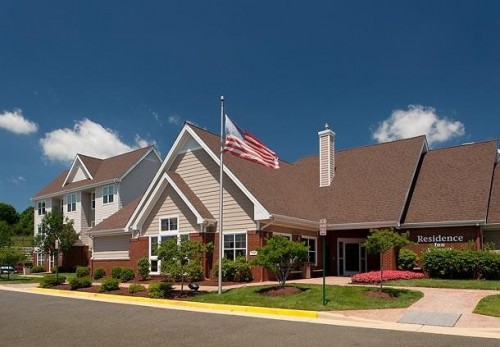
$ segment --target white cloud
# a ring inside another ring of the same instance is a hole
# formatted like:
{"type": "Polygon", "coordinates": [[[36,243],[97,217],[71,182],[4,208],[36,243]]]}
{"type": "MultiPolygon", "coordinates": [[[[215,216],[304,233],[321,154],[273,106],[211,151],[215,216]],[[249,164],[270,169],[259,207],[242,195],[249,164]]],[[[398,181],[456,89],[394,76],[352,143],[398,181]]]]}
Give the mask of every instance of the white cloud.
{"type": "Polygon", "coordinates": [[[66,128],[62,129],[57,129],[46,134],[40,141],[44,156],[51,161],[57,161],[66,163],[72,161],[77,153],[99,158],[107,158],[155,143],[148,141],[136,135],[134,145],[128,145],[122,142],[117,132],[92,121],[88,119],[84,119],[75,123],[73,129],[66,128]]]}
{"type": "Polygon", "coordinates": [[[21,184],[27,181],[26,180],[23,176],[19,176],[17,177],[13,177],[11,180],[12,183],[17,184],[21,184]]]}
{"type": "Polygon", "coordinates": [[[464,124],[459,121],[455,121],[439,116],[434,108],[420,105],[409,105],[408,110],[397,110],[393,111],[390,117],[379,124],[378,128],[375,129],[372,134],[373,138],[379,142],[384,142],[407,138],[426,134],[429,145],[434,143],[445,142],[455,137],[464,135],[465,131],[464,124]]]}
{"type": "Polygon", "coordinates": [[[38,128],[37,124],[25,118],[24,117],[20,109],[16,109],[12,111],[5,111],[2,113],[0,113],[0,127],[5,129],[16,134],[21,134],[25,135],[37,132],[38,128]]]}
{"type": "Polygon", "coordinates": [[[170,124],[179,125],[183,122],[182,121],[181,118],[177,115],[172,115],[168,117],[168,121],[170,124]]]}

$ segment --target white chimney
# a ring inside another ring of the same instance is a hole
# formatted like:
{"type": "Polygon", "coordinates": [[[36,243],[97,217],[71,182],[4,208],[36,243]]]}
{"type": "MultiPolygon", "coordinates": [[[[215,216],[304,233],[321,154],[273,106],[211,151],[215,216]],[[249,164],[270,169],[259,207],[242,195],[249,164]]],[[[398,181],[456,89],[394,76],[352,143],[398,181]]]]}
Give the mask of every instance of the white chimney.
{"type": "Polygon", "coordinates": [[[320,168],[319,166],[320,174],[320,187],[330,186],[335,174],[335,133],[329,128],[328,124],[325,124],[325,130],[318,132],[319,140],[319,150],[320,168]]]}

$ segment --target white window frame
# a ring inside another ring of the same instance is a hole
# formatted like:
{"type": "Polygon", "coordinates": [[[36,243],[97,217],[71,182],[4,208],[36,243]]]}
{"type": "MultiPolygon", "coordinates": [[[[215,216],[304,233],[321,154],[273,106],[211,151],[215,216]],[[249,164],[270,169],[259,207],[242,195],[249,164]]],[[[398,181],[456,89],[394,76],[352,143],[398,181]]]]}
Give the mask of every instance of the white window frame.
{"type": "Polygon", "coordinates": [[[292,234],[286,233],[277,232],[273,232],[273,237],[274,235],[286,237],[287,238],[291,241],[293,241],[292,234]]]}
{"type": "Polygon", "coordinates": [[[96,197],[96,193],[94,192],[92,192],[91,195],[91,210],[95,210],[96,197]]]}
{"type": "Polygon", "coordinates": [[[46,213],[46,201],[44,200],[37,202],[37,212],[39,216],[41,215],[45,215],[46,213]]]}
{"type": "MultiPolygon", "coordinates": [[[[245,259],[247,259],[248,255],[248,234],[245,230],[244,232],[230,232],[224,233],[223,242],[223,248],[222,253],[224,258],[226,249],[225,244],[225,237],[228,236],[232,236],[234,237],[233,241],[235,245],[236,244],[235,235],[239,235],[244,234],[245,236],[245,259]]],[[[230,249],[234,251],[234,258],[228,260],[235,260],[236,258],[236,252],[237,250],[241,250],[243,248],[239,248],[234,247],[234,248],[230,249]]]]}
{"type": "Polygon", "coordinates": [[[158,234],[150,235],[149,238],[149,244],[148,248],[149,250],[148,254],[150,263],[150,270],[152,274],[160,274],[161,270],[161,261],[159,260],[157,255],[152,255],[152,251],[151,244],[152,246],[151,238],[157,238],[157,245],[160,246],[163,238],[172,237],[177,237],[177,241],[180,242],[182,236],[189,236],[189,234],[181,234],[179,230],[179,215],[169,215],[167,216],[160,216],[158,219],[158,234]],[[162,220],[166,219],[176,219],[176,229],[170,229],[170,222],[167,223],[169,230],[162,230],[162,220]],[[152,261],[157,261],[157,271],[152,271],[151,266],[152,261]]]}
{"type": "Polygon", "coordinates": [[[44,252],[41,250],[40,249],[37,253],[37,266],[44,266],[44,252]]]}
{"type": "Polygon", "coordinates": [[[110,204],[114,202],[114,196],[115,192],[114,185],[107,185],[109,186],[104,186],[102,189],[102,199],[103,205],[110,204]]]}
{"type": "Polygon", "coordinates": [[[308,261],[309,261],[311,253],[309,241],[310,242],[311,240],[314,241],[315,246],[314,255],[314,261],[313,265],[316,266],[317,264],[318,246],[318,239],[315,237],[307,236],[303,236],[302,234],[301,239],[301,241],[307,240],[306,246],[308,246],[308,261]]]}
{"type": "Polygon", "coordinates": [[[67,194],[67,212],[74,212],[76,211],[77,193],[71,193],[67,194]],[[74,196],[74,200],[73,198],[74,196]]]}

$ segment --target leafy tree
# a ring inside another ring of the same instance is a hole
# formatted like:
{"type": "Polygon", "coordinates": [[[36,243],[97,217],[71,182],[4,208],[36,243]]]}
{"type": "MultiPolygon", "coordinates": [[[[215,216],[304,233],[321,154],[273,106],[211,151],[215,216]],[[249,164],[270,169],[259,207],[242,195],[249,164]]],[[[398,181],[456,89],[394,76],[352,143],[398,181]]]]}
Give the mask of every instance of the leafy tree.
{"type": "Polygon", "coordinates": [[[6,222],[6,223],[10,225],[14,225],[18,222],[19,218],[19,216],[16,210],[12,205],[2,202],[0,202],[0,220],[2,220],[6,222]]]}
{"type": "MultiPolygon", "coordinates": [[[[23,251],[20,247],[4,247],[0,248],[0,266],[3,266],[14,267],[19,263],[25,260],[26,256],[23,251]]],[[[7,272],[7,278],[10,279],[10,272],[7,272]]]]}
{"type": "Polygon", "coordinates": [[[367,248],[368,253],[379,254],[380,256],[380,290],[382,290],[383,272],[383,268],[382,259],[383,253],[393,248],[398,249],[410,243],[409,239],[408,241],[409,234],[408,232],[401,234],[397,233],[391,228],[389,229],[371,229],[370,234],[367,238],[363,245],[367,248]]]}
{"type": "Polygon", "coordinates": [[[0,221],[0,247],[9,246],[12,244],[11,237],[11,228],[5,221],[1,220],[0,221]]]}
{"type": "Polygon", "coordinates": [[[31,207],[26,208],[20,215],[19,221],[18,221],[16,229],[18,235],[33,235],[34,231],[34,209],[31,205],[31,207]]]}
{"type": "Polygon", "coordinates": [[[308,258],[308,248],[304,243],[294,242],[285,237],[279,235],[275,235],[267,241],[266,245],[257,248],[258,253],[255,259],[254,263],[270,270],[274,273],[279,282],[280,287],[284,287],[287,279],[293,268],[305,262],[308,258]]]}
{"type": "Polygon", "coordinates": [[[187,240],[182,240],[178,242],[178,238],[174,237],[164,242],[162,242],[158,250],[158,259],[161,260],[161,273],[173,280],[180,278],[181,280],[181,293],[183,293],[183,289],[186,278],[190,280],[191,276],[190,271],[186,271],[189,263],[197,263],[201,265],[201,257],[203,250],[201,243],[187,240]]]}
{"type": "Polygon", "coordinates": [[[56,210],[46,213],[40,225],[40,233],[35,238],[35,245],[40,248],[46,253],[55,255],[55,265],[58,270],[58,256],[57,252],[59,251],[64,254],[69,251],[73,244],[77,241],[78,237],[73,226],[73,221],[68,219],[67,216],[64,220],[62,213],[56,209],[56,210]],[[59,247],[56,250],[56,240],[59,247]]]}
{"type": "Polygon", "coordinates": [[[138,273],[141,277],[142,280],[146,280],[149,276],[150,270],[150,264],[149,260],[147,256],[140,258],[137,263],[138,267],[138,273]]]}

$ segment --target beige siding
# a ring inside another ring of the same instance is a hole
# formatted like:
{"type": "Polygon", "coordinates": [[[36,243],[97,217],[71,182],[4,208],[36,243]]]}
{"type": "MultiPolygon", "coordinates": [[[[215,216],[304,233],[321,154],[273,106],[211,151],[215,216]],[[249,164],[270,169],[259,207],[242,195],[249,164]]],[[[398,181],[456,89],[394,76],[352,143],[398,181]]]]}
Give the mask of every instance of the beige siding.
{"type": "Polygon", "coordinates": [[[74,230],[79,234],[82,228],[82,211],[81,196],[81,192],[76,192],[76,211],[74,211],[68,212],[67,206],[68,200],[68,196],[72,194],[66,194],[63,199],[63,206],[64,216],[73,221],[74,230]]]}
{"type": "Polygon", "coordinates": [[[152,151],[148,156],[141,161],[133,170],[126,175],[119,186],[120,190],[121,205],[124,206],[138,196],[144,193],[151,182],[152,179],[160,167],[161,163],[157,156],[152,151]]]}
{"type": "MultiPolygon", "coordinates": [[[[178,155],[170,170],[178,173],[185,181],[216,219],[219,215],[219,185],[218,181],[219,173],[219,167],[207,153],[202,149],[178,155]]],[[[255,230],[256,225],[253,219],[253,204],[243,193],[228,177],[224,176],[224,231],[230,231],[255,230]]]]}
{"type": "Polygon", "coordinates": [[[76,182],[87,179],[87,178],[81,166],[79,164],[76,168],[75,166],[74,173],[69,178],[67,183],[76,182]]]}
{"type": "Polygon", "coordinates": [[[96,225],[113,214],[118,211],[119,208],[117,192],[117,187],[118,186],[114,185],[114,201],[111,203],[103,204],[102,194],[104,186],[96,188],[95,190],[96,196],[95,221],[96,225]]]}
{"type": "Polygon", "coordinates": [[[115,236],[110,236],[98,237],[94,238],[93,245],[93,259],[97,260],[104,259],[129,259],[129,243],[130,235],[117,235],[115,236]]]}
{"type": "Polygon", "coordinates": [[[197,224],[197,220],[195,216],[171,186],[167,186],[143,225],[144,235],[154,235],[159,233],[159,217],[178,216],[178,227],[180,233],[195,232],[199,232],[201,227],[197,224]]]}
{"type": "Polygon", "coordinates": [[[333,137],[326,134],[322,134],[324,135],[320,135],[320,186],[329,186],[333,177],[334,163],[334,148],[333,137]]]}

